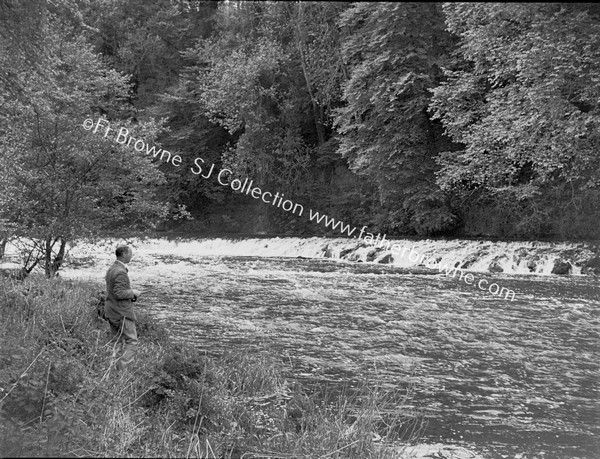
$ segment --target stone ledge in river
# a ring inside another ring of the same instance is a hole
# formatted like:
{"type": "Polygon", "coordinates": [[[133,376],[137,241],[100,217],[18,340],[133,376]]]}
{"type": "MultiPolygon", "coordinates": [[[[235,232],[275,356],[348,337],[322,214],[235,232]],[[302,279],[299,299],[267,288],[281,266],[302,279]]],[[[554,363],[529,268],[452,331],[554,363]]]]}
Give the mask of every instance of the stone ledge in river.
{"type": "MultiPolygon", "coordinates": [[[[517,247],[512,250],[502,250],[502,244],[493,245],[481,240],[473,250],[465,250],[464,244],[448,250],[443,247],[438,248],[444,255],[444,259],[448,259],[455,267],[464,270],[472,269],[476,265],[478,270],[482,268],[486,271],[493,274],[505,273],[523,273],[523,272],[558,275],[580,274],[585,275],[600,275],[600,247],[588,244],[573,245],[565,247],[538,243],[534,241],[523,247],[517,247]]],[[[343,245],[328,241],[320,246],[321,257],[339,259],[357,263],[373,263],[383,265],[392,265],[401,260],[397,255],[389,250],[360,241],[347,241],[343,245]]],[[[412,266],[413,269],[417,267],[427,267],[440,262],[443,257],[435,253],[429,253],[426,264],[412,266]]],[[[421,248],[417,247],[416,252],[421,253],[432,252],[430,247],[421,248]]]]}
{"type": "Polygon", "coordinates": [[[471,254],[464,260],[462,262],[460,269],[467,269],[469,268],[476,262],[489,254],[489,251],[484,248],[484,249],[479,250],[476,252],[471,254]]]}
{"type": "Polygon", "coordinates": [[[367,247],[366,243],[360,242],[359,242],[350,247],[340,250],[339,257],[341,259],[346,258],[349,254],[353,254],[356,251],[361,248],[367,247]]]}
{"type": "Polygon", "coordinates": [[[334,258],[332,249],[329,246],[329,244],[326,244],[326,245],[322,247],[322,256],[325,258],[334,258]]]}
{"type": "Polygon", "coordinates": [[[537,268],[537,263],[538,263],[540,259],[539,255],[535,255],[533,258],[527,261],[526,265],[530,273],[531,272],[536,272],[537,268]]]}
{"type": "Polygon", "coordinates": [[[371,262],[374,261],[379,251],[382,249],[374,248],[370,250],[369,250],[366,255],[366,260],[367,262],[371,262]]]}
{"type": "Polygon", "coordinates": [[[564,275],[570,274],[572,270],[572,266],[571,263],[560,258],[557,258],[554,263],[554,265],[552,269],[551,274],[564,275]]]}
{"type": "Polygon", "coordinates": [[[500,265],[500,261],[502,260],[506,260],[509,258],[505,255],[502,255],[493,259],[488,268],[488,271],[492,273],[502,273],[504,272],[504,268],[500,265]]]}
{"type": "Polygon", "coordinates": [[[582,264],[581,273],[583,274],[587,274],[600,275],[600,256],[596,256],[590,259],[589,259],[582,264]]]}
{"type": "Polygon", "coordinates": [[[386,252],[374,260],[376,263],[385,264],[389,264],[393,263],[394,258],[391,252],[386,252]]]}

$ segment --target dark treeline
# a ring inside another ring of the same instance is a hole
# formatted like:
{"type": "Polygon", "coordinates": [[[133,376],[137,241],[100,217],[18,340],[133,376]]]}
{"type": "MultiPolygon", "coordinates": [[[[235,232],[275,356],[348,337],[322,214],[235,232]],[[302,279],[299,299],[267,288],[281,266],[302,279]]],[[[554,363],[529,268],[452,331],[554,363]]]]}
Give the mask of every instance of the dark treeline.
{"type": "Polygon", "coordinates": [[[241,179],[249,177],[262,187],[350,224],[393,235],[595,239],[600,218],[600,6],[584,3],[461,3],[229,2],[114,0],[91,1],[68,0],[0,1],[0,152],[1,160],[0,231],[4,239],[17,234],[36,238],[48,271],[51,257],[68,239],[124,226],[129,228],[159,223],[164,227],[206,231],[324,234],[327,228],[188,172],[196,157],[232,170],[241,179]],[[80,128],[84,119],[101,117],[184,158],[182,169],[158,162],[80,128]]]}

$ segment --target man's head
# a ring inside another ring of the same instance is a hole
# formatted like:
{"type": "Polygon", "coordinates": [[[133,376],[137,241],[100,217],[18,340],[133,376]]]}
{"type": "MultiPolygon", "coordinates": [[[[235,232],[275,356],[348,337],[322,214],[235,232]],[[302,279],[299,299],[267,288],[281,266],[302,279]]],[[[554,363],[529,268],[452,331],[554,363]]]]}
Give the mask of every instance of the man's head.
{"type": "Polygon", "coordinates": [[[121,245],[119,246],[118,246],[115,253],[116,253],[117,260],[118,260],[124,263],[129,263],[132,258],[133,253],[131,247],[130,247],[126,245],[121,245]]]}

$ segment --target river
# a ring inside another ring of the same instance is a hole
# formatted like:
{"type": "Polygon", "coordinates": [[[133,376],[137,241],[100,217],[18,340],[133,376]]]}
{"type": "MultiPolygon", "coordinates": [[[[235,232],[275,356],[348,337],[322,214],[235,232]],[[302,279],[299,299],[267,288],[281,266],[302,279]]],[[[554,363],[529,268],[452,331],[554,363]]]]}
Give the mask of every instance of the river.
{"type": "MultiPolygon", "coordinates": [[[[421,442],[459,445],[484,458],[600,458],[600,385],[600,318],[598,281],[595,277],[476,273],[477,277],[518,292],[512,302],[437,272],[420,272],[401,266],[318,258],[315,244],[268,239],[241,241],[214,240],[131,241],[135,251],[129,274],[136,287],[146,291],[139,304],[166,324],[174,334],[212,355],[231,348],[268,350],[292,365],[297,378],[308,383],[325,383],[334,387],[369,379],[402,392],[412,386],[411,408],[421,412],[427,423],[421,442]]],[[[111,260],[114,240],[92,245],[80,244],[71,249],[63,276],[100,280],[111,260]]]]}

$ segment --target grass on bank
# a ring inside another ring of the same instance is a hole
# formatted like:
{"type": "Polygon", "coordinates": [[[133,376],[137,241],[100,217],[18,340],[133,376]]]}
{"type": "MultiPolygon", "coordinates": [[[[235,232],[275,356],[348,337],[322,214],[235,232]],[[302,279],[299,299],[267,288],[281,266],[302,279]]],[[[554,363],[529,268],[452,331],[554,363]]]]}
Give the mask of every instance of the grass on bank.
{"type": "Polygon", "coordinates": [[[97,317],[94,302],[101,287],[85,283],[32,277],[22,281],[0,278],[0,456],[133,457],[141,456],[222,458],[399,458],[399,441],[415,440],[419,425],[401,409],[388,409],[409,404],[405,394],[385,391],[379,385],[367,386],[351,394],[309,391],[285,376],[291,371],[269,353],[232,352],[217,359],[207,358],[191,347],[173,342],[164,328],[141,311],[138,327],[140,345],[135,364],[123,375],[115,371],[107,324],[97,317]]]}

